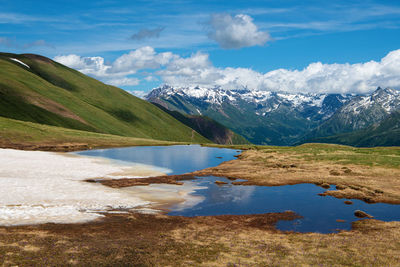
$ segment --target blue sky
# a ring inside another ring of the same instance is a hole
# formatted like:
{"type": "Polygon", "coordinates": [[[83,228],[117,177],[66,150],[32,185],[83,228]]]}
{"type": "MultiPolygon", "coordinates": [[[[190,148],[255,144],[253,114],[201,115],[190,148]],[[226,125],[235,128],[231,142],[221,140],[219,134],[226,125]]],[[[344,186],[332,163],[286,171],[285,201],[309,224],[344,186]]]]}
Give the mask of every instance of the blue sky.
{"type": "Polygon", "coordinates": [[[0,0],[0,51],[20,53],[38,53],[55,59],[103,81],[133,91],[146,91],[163,83],[170,83],[183,86],[195,85],[237,87],[255,87],[263,89],[295,91],[368,92],[376,85],[397,87],[399,82],[392,70],[398,62],[398,53],[389,53],[400,49],[400,1],[198,1],[108,1],[42,1],[0,0]],[[354,64],[361,64],[363,75],[352,81],[346,80],[333,87],[331,80],[337,79],[336,75],[359,70],[359,66],[354,64]],[[390,79],[366,76],[372,69],[381,72],[386,71],[384,76],[392,75],[390,79]],[[385,57],[392,63],[390,70],[384,68],[382,61],[385,57]],[[330,80],[323,80],[322,73],[330,73],[330,80]],[[372,60],[378,64],[372,67],[364,64],[372,60]],[[316,67],[320,73],[318,77],[312,74],[316,67]],[[316,81],[323,85],[323,89],[317,89],[316,81]],[[309,80],[302,80],[301,76],[309,76],[309,80]],[[285,69],[278,76],[277,69],[285,69]],[[319,62],[323,65],[310,65],[319,62]]]}

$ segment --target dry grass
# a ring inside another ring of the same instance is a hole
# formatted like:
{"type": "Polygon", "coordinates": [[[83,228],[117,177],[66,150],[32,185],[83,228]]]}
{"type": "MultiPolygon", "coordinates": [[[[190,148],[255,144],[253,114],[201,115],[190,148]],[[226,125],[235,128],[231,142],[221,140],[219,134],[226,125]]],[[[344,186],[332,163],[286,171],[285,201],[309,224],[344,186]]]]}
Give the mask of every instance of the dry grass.
{"type": "Polygon", "coordinates": [[[48,224],[44,225],[4,228],[0,228],[0,265],[7,266],[139,266],[317,266],[398,266],[400,262],[400,222],[382,222],[374,220],[362,220],[354,223],[352,231],[344,231],[336,234],[298,233],[276,231],[274,225],[278,219],[290,219],[296,217],[290,213],[260,215],[197,217],[196,218],[174,217],[159,215],[110,215],[103,221],[95,223],[67,225],[48,224]]]}

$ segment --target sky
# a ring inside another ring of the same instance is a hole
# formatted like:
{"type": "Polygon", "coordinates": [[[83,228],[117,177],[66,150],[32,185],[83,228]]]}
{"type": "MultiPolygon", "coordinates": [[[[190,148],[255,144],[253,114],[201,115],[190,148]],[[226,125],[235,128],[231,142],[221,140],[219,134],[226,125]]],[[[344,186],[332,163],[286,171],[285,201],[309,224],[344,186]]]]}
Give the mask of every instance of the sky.
{"type": "Polygon", "coordinates": [[[105,0],[101,1],[62,0],[46,1],[0,0],[0,51],[16,53],[34,53],[44,55],[102,81],[122,88],[139,96],[160,85],[219,87],[230,89],[242,89],[322,93],[368,93],[380,86],[400,89],[400,1],[371,0],[357,1],[352,0],[340,1],[267,1],[189,1],[184,0],[132,1],[105,0]]]}

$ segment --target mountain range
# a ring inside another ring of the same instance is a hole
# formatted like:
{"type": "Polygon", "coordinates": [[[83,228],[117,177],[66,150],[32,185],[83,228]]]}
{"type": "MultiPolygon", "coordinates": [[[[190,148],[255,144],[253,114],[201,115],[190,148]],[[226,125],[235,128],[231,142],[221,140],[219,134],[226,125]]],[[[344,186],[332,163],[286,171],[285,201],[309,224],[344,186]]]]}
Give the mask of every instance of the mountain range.
{"type": "MultiPolygon", "coordinates": [[[[227,90],[220,87],[208,88],[198,87],[174,87],[166,85],[154,89],[147,95],[146,99],[168,109],[177,111],[192,115],[205,115],[221,123],[241,135],[254,144],[281,145],[292,145],[312,141],[329,142],[333,141],[353,145],[361,145],[353,140],[352,133],[358,136],[362,130],[375,131],[389,124],[384,120],[392,121],[399,117],[390,116],[400,109],[400,92],[394,89],[386,88],[378,88],[369,95],[301,93],[277,92],[245,89],[237,90],[227,90]],[[325,137],[333,137],[342,134],[347,134],[339,139],[325,137]]],[[[390,136],[395,134],[394,129],[388,129],[386,145],[400,145],[394,135],[391,140],[390,136]]],[[[369,142],[365,141],[362,146],[373,146],[377,143],[371,139],[369,142]]]]}

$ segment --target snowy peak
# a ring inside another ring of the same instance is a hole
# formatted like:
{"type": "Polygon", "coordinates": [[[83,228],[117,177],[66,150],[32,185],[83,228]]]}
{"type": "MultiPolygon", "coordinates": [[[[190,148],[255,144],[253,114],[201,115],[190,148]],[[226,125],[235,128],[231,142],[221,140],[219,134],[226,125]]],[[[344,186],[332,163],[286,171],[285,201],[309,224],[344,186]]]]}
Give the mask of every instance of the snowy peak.
{"type": "MultiPolygon", "coordinates": [[[[332,106],[334,101],[325,102],[325,98],[330,95],[326,94],[304,93],[272,92],[272,91],[251,90],[247,89],[233,90],[227,90],[219,87],[209,88],[203,88],[198,86],[192,87],[181,87],[175,88],[165,84],[164,86],[154,89],[148,94],[147,99],[151,101],[158,98],[168,99],[174,96],[179,96],[185,99],[188,99],[200,101],[213,105],[222,105],[222,103],[228,103],[237,106],[244,102],[255,106],[256,112],[259,115],[264,115],[277,109],[282,105],[290,108],[303,110],[307,108],[314,107],[320,109],[324,106],[332,106]]],[[[348,95],[345,96],[337,95],[336,105],[341,105],[349,99],[348,95]]]]}
{"type": "Polygon", "coordinates": [[[378,109],[383,111],[382,112],[388,115],[396,110],[400,109],[400,91],[395,89],[387,88],[383,89],[379,87],[374,92],[369,95],[356,97],[345,106],[344,105],[343,111],[346,112],[351,113],[356,115],[361,113],[378,109]]]}

